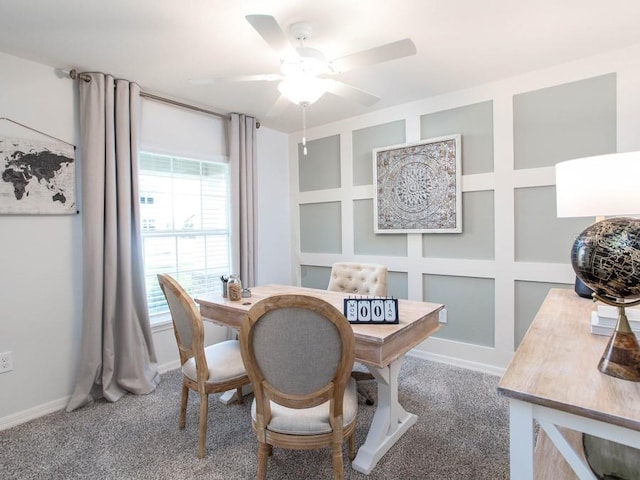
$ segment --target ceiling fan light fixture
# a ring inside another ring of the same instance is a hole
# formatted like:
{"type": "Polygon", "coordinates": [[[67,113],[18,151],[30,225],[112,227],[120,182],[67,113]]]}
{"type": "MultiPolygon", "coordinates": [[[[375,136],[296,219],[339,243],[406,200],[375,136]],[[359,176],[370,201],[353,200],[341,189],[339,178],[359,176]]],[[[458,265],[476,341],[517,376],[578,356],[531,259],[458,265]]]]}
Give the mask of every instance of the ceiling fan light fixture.
{"type": "Polygon", "coordinates": [[[298,56],[284,58],[281,63],[281,72],[288,77],[305,75],[308,76],[317,76],[329,72],[328,64],[323,54],[319,50],[309,47],[301,47],[297,48],[298,56]]]}
{"type": "Polygon", "coordinates": [[[310,105],[317,101],[323,94],[327,92],[327,85],[324,79],[313,77],[299,77],[295,78],[291,78],[281,81],[278,86],[280,93],[294,103],[300,105],[310,105]]]}
{"type": "Polygon", "coordinates": [[[415,45],[409,38],[371,48],[336,58],[327,59],[320,50],[306,46],[305,42],[312,37],[312,25],[305,21],[292,23],[289,28],[289,36],[272,15],[246,15],[246,19],[256,32],[280,58],[281,75],[257,75],[243,76],[240,80],[279,81],[278,88],[281,94],[276,103],[280,104],[286,100],[303,107],[303,115],[306,106],[315,102],[327,92],[369,107],[376,103],[380,98],[363,90],[340,81],[331,80],[326,77],[336,73],[348,71],[413,55],[417,52],[415,45]],[[295,48],[291,38],[298,41],[298,47],[295,48]]]}

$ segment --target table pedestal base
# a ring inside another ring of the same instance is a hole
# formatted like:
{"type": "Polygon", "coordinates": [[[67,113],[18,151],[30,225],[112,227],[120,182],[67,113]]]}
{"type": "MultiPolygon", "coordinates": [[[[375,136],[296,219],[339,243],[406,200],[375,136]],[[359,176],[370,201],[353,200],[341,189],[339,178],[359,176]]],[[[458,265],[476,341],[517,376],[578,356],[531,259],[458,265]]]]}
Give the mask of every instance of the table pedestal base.
{"type": "Polygon", "coordinates": [[[417,416],[405,411],[398,401],[398,378],[403,357],[400,357],[388,366],[383,368],[367,366],[377,381],[378,389],[377,407],[365,442],[359,449],[355,458],[352,462],[352,469],[368,475],[385,453],[391,448],[410,426],[416,422],[417,416]]]}
{"type": "MultiPolygon", "coordinates": [[[[224,392],[219,398],[219,400],[222,404],[226,405],[237,402],[239,400],[237,397],[237,393],[236,389],[235,389],[224,392]]],[[[243,397],[253,392],[252,384],[247,384],[242,387],[243,397]]]]}

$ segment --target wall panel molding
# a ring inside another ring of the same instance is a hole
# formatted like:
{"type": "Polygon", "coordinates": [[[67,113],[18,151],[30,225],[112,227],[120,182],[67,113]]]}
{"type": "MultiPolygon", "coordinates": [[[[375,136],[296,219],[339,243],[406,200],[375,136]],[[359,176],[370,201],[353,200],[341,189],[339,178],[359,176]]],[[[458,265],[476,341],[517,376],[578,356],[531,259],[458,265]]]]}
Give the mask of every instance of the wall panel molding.
{"type": "MultiPolygon", "coordinates": [[[[636,87],[640,81],[640,45],[635,47],[501,80],[465,90],[437,96],[366,114],[308,130],[307,138],[321,138],[341,134],[342,188],[319,192],[298,192],[296,182],[292,179],[292,197],[296,207],[306,204],[331,201],[342,201],[343,212],[353,208],[354,202],[373,198],[373,185],[348,186],[349,170],[353,171],[351,153],[344,140],[353,136],[353,131],[381,126],[395,122],[404,122],[407,143],[419,141],[421,136],[421,118],[426,115],[458,109],[490,101],[492,108],[493,172],[462,175],[463,192],[493,192],[494,259],[446,258],[429,257],[420,234],[406,234],[407,256],[347,253],[341,254],[302,252],[297,248],[293,255],[295,264],[327,267],[337,261],[348,260],[386,264],[392,272],[406,274],[408,298],[424,300],[424,275],[447,276],[454,286],[456,277],[493,280],[494,345],[488,346],[440,338],[430,338],[414,349],[413,354],[440,361],[500,373],[512,356],[516,334],[516,315],[524,315],[516,294],[516,285],[520,284],[536,290],[549,285],[562,285],[572,289],[574,275],[569,260],[572,226],[560,234],[566,236],[550,244],[552,261],[544,260],[544,255],[535,261],[516,261],[517,219],[531,214],[530,209],[536,209],[531,221],[541,221],[547,226],[556,222],[550,195],[555,193],[555,167],[542,162],[539,167],[515,169],[514,160],[514,96],[578,82],[613,73],[617,80],[617,96],[615,100],[617,139],[619,148],[624,145],[624,152],[640,148],[640,138],[637,134],[640,115],[640,94],[636,87]],[[544,198],[544,212],[538,210],[536,195],[520,195],[524,189],[539,189],[540,198],[544,198]],[[516,199],[518,195],[527,200],[523,211],[516,210],[516,199]]],[[[354,245],[355,221],[351,218],[350,225],[342,229],[342,245],[354,245]]],[[[301,131],[290,135],[291,153],[301,138],[301,131]]],[[[526,326],[527,318],[517,318],[519,332],[526,326]]],[[[541,230],[538,235],[549,235],[557,233],[541,230]]],[[[450,319],[469,323],[472,319],[450,319]]],[[[454,292],[450,292],[449,298],[455,298],[454,292]]]]}

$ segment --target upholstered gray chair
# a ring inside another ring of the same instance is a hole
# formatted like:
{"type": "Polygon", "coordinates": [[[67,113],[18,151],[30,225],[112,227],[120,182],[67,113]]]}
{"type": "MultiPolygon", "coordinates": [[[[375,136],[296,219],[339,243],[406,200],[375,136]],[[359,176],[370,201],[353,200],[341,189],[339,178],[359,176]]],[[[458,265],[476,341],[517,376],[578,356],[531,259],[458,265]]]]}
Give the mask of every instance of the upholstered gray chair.
{"type": "Polygon", "coordinates": [[[196,304],[175,279],[165,274],[158,274],[158,281],[167,301],[170,310],[180,357],[183,378],[179,424],[180,429],[185,427],[189,389],[200,393],[199,444],[198,457],[203,458],[205,454],[206,436],[208,416],[208,394],[237,389],[238,400],[242,402],[242,386],[250,383],[242,360],[239,342],[235,340],[224,341],[204,348],[204,328],[202,319],[196,304]]]}
{"type": "MultiPolygon", "coordinates": [[[[379,264],[373,264],[348,262],[333,263],[329,281],[328,290],[360,295],[387,296],[388,292],[388,270],[386,266],[379,264]]],[[[369,372],[353,371],[352,376],[359,381],[373,380],[374,378],[369,372]]],[[[366,404],[373,405],[375,400],[362,388],[358,388],[358,392],[365,400],[366,404]]]]}
{"type": "Polygon", "coordinates": [[[249,311],[240,331],[242,357],[253,386],[255,398],[252,407],[252,425],[256,433],[259,446],[257,476],[258,480],[266,479],[268,458],[272,453],[272,446],[293,449],[331,448],[334,479],[343,479],[342,445],[344,438],[348,438],[349,459],[355,458],[355,431],[358,405],[356,383],[350,376],[355,354],[355,342],[352,328],[342,313],[329,303],[312,296],[289,294],[269,296],[256,303],[249,311]]]}

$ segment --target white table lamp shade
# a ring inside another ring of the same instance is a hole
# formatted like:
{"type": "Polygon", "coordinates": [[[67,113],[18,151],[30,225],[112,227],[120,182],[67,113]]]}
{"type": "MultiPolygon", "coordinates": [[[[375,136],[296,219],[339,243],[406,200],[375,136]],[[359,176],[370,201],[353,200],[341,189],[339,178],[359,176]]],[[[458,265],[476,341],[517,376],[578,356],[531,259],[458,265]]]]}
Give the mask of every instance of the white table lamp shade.
{"type": "Polygon", "coordinates": [[[583,158],[556,163],[556,189],[557,217],[611,216],[630,215],[640,214],[640,151],[634,152],[610,154],[583,158]]]}

